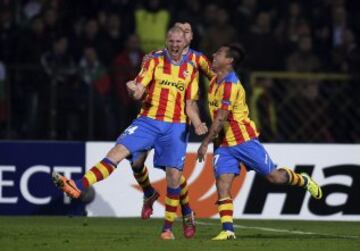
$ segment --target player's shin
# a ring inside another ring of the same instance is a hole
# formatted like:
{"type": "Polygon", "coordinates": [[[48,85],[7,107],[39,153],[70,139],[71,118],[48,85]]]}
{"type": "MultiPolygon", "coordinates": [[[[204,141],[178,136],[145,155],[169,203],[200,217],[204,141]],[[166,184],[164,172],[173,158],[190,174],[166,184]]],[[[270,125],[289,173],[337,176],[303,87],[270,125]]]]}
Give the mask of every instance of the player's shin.
{"type": "Polygon", "coordinates": [[[80,179],[75,181],[76,186],[81,190],[85,189],[94,184],[106,178],[115,170],[116,166],[117,165],[110,160],[111,159],[105,158],[99,162],[86,172],[84,176],[80,179]]]}
{"type": "Polygon", "coordinates": [[[144,193],[144,197],[147,198],[151,197],[154,193],[155,191],[153,187],[151,185],[148,173],[148,170],[146,166],[144,165],[140,167],[132,166],[134,177],[139,185],[142,189],[144,193]]]}
{"type": "Polygon", "coordinates": [[[192,212],[192,210],[189,204],[188,188],[186,179],[182,174],[180,182],[180,190],[181,188],[180,195],[180,202],[182,213],[183,216],[190,215],[192,212]]]}
{"type": "Polygon", "coordinates": [[[284,167],[285,168],[279,168],[279,170],[285,172],[288,178],[286,184],[293,186],[304,187],[306,186],[308,181],[305,177],[300,174],[299,174],[288,168],[284,167]]]}
{"type": "Polygon", "coordinates": [[[176,218],[177,217],[176,212],[179,205],[179,203],[180,187],[176,188],[173,188],[167,187],[167,193],[165,201],[165,219],[163,227],[163,232],[168,231],[172,229],[172,225],[176,218]]]}
{"type": "Polygon", "coordinates": [[[229,231],[234,232],[233,223],[233,202],[231,198],[230,197],[226,197],[218,200],[217,205],[218,203],[218,211],[220,216],[221,224],[222,222],[222,227],[224,231],[229,231]]]}

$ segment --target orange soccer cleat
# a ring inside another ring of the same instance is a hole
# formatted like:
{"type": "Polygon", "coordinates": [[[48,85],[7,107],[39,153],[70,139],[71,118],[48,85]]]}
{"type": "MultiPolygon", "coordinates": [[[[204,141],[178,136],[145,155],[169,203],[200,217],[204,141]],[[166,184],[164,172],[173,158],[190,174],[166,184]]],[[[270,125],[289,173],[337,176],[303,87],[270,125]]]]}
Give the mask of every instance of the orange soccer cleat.
{"type": "Polygon", "coordinates": [[[53,172],[52,175],[52,179],[56,187],[57,187],[65,193],[66,193],[67,196],[78,199],[79,198],[81,194],[81,190],[77,188],[77,187],[74,181],[63,176],[56,172],[53,172]]]}
{"type": "Polygon", "coordinates": [[[161,233],[160,238],[163,240],[175,240],[175,236],[174,235],[170,229],[167,229],[161,233]]]}

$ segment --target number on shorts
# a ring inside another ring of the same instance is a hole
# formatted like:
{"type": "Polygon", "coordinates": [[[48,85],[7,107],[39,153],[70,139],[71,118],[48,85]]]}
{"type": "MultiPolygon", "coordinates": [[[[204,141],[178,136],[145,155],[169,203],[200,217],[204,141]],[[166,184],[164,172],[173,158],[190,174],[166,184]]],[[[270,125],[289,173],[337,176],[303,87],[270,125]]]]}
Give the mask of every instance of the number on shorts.
{"type": "Polygon", "coordinates": [[[213,159],[214,157],[213,162],[214,168],[216,168],[216,164],[217,164],[219,158],[219,154],[218,154],[214,155],[213,159]]]}
{"type": "Polygon", "coordinates": [[[123,134],[126,135],[131,135],[132,134],[137,130],[138,126],[129,126],[124,132],[123,134]]]}

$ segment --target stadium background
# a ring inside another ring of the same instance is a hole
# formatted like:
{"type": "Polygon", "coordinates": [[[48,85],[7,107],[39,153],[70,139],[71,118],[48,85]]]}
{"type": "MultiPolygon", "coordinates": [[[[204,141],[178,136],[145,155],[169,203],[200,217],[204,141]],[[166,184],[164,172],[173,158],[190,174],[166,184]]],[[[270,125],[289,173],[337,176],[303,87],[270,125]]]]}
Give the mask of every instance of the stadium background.
{"type": "MultiPolygon", "coordinates": [[[[318,204],[304,194],[272,187],[250,172],[239,180],[236,186],[238,195],[235,205],[235,216],[240,224],[246,219],[302,219],[347,221],[347,223],[315,223],[300,227],[291,222],[245,222],[250,225],[243,244],[260,248],[270,239],[274,239],[273,250],[279,250],[275,240],[286,240],[293,243],[292,248],[299,248],[305,236],[315,236],[305,248],[337,247],[349,250],[359,245],[360,204],[357,198],[360,187],[360,159],[359,155],[360,127],[359,75],[360,63],[359,37],[360,33],[360,4],[355,0],[320,0],[286,1],[240,0],[216,1],[194,0],[176,1],[86,0],[25,0],[21,1],[1,0],[0,8],[0,215],[76,215],[137,217],[141,206],[141,194],[136,188],[127,164],[122,164],[121,169],[106,181],[95,186],[95,200],[88,204],[69,200],[52,186],[49,175],[52,170],[61,171],[74,178],[78,177],[104,154],[118,135],[136,115],[139,105],[127,97],[125,83],[136,75],[143,54],[162,47],[167,28],[178,21],[191,22],[194,33],[192,47],[210,56],[223,43],[236,41],[242,44],[247,54],[246,60],[238,71],[246,90],[251,113],[261,131],[261,139],[277,163],[308,171],[324,186],[324,201],[318,204]],[[277,234],[266,235],[266,227],[277,234]],[[277,226],[290,229],[282,232],[277,226]],[[305,234],[296,233],[300,228],[305,234]],[[322,243],[328,239],[330,244],[322,243]]],[[[61,227],[62,218],[42,218],[33,216],[29,218],[0,217],[0,222],[4,227],[1,233],[0,243],[11,250],[29,245],[35,249],[59,244],[58,238],[43,246],[44,238],[31,238],[32,224],[39,223],[39,233],[52,233],[51,224],[61,227]],[[16,238],[23,238],[24,242],[15,243],[16,238]],[[5,229],[15,229],[12,236],[5,229]]],[[[194,193],[193,203],[202,217],[215,217],[217,212],[206,208],[216,208],[212,200],[214,191],[210,161],[204,166],[194,162],[196,143],[192,143],[188,155],[190,195],[194,193]]],[[[116,226],[121,236],[132,225],[146,228],[141,221],[95,220],[93,225],[116,226]]],[[[218,230],[217,221],[203,221],[199,228],[199,238],[208,239],[218,230]]],[[[201,79],[201,113],[206,118],[206,80],[201,79]]],[[[150,167],[150,177],[161,189],[163,175],[150,167]]],[[[160,202],[155,207],[155,217],[161,217],[164,211],[160,202]]],[[[60,234],[61,244],[79,241],[60,234]]],[[[158,234],[150,231],[142,233],[151,241],[158,234]]],[[[120,240],[131,246],[130,236],[120,240]]],[[[199,138],[191,136],[191,142],[199,142],[199,138]]],[[[77,223],[88,226],[87,220],[77,223]]],[[[87,245],[80,241],[79,248],[87,245]]],[[[152,166],[150,158],[147,163],[152,166]]]]}

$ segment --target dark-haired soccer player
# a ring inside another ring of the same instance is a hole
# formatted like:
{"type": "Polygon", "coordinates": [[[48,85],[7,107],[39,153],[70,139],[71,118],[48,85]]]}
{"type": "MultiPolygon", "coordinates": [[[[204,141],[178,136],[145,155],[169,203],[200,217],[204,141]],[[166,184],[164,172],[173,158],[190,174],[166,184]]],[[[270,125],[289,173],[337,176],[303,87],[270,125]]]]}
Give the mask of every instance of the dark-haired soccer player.
{"type": "Polygon", "coordinates": [[[322,195],[322,189],[305,173],[299,174],[288,168],[284,168],[276,169],[275,165],[262,145],[257,138],[259,134],[256,129],[254,122],[249,119],[249,111],[246,103],[245,92],[243,87],[237,75],[234,70],[238,64],[244,58],[244,53],[240,46],[234,44],[222,46],[213,56],[212,68],[217,75],[211,80],[210,87],[208,94],[209,108],[211,115],[213,121],[208,133],[198,150],[198,157],[201,162],[204,159],[209,143],[213,141],[217,142],[214,154],[214,159],[213,163],[216,179],[216,183],[218,195],[218,208],[223,230],[212,240],[222,240],[235,239],[235,235],[233,225],[233,203],[230,193],[233,180],[240,172],[239,164],[242,163],[248,168],[264,176],[270,182],[276,184],[284,184],[306,188],[315,199],[321,199],[322,195]]]}
{"type": "MultiPolygon", "coordinates": [[[[153,205],[160,195],[151,185],[147,168],[145,162],[148,152],[144,151],[136,154],[130,158],[130,162],[134,176],[137,182],[142,189],[144,193],[143,207],[142,208],[141,215],[142,219],[149,219],[153,211],[153,205]]],[[[186,46],[182,52],[184,59],[189,61],[203,74],[210,80],[215,74],[211,69],[210,63],[206,56],[200,52],[194,50],[189,47],[193,38],[193,34],[191,26],[189,23],[176,23],[174,26],[182,29],[185,34],[186,46]]],[[[196,231],[194,215],[189,203],[188,188],[186,178],[182,175],[180,182],[181,191],[180,194],[180,200],[181,210],[183,217],[183,230],[185,238],[192,238],[196,231]]],[[[148,54],[144,58],[144,65],[155,55],[162,52],[162,50],[148,54]]],[[[206,132],[198,130],[202,128],[202,125],[195,125],[195,134],[201,135],[206,132]]],[[[194,109],[198,109],[196,103],[193,103],[194,109]]]]}
{"type": "Polygon", "coordinates": [[[53,179],[56,185],[70,197],[79,198],[83,189],[108,177],[122,160],[131,155],[151,148],[155,148],[154,166],[166,170],[167,192],[165,203],[165,219],[161,235],[161,239],[175,239],[172,230],[172,225],[176,217],[177,208],[179,204],[180,184],[186,151],[187,135],[187,118],[191,119],[193,126],[199,126],[201,131],[207,131],[206,125],[200,121],[198,112],[194,110],[192,104],[197,99],[198,93],[197,69],[188,61],[183,59],[182,54],[183,50],[186,45],[184,33],[180,28],[174,27],[169,30],[166,39],[166,50],[154,55],[144,66],[135,81],[130,81],[127,85],[129,92],[134,99],[143,100],[142,108],[137,119],[119,136],[114,147],[107,153],[106,157],[93,167],[79,180],[73,181],[57,173],[53,173],[53,179]]]}

